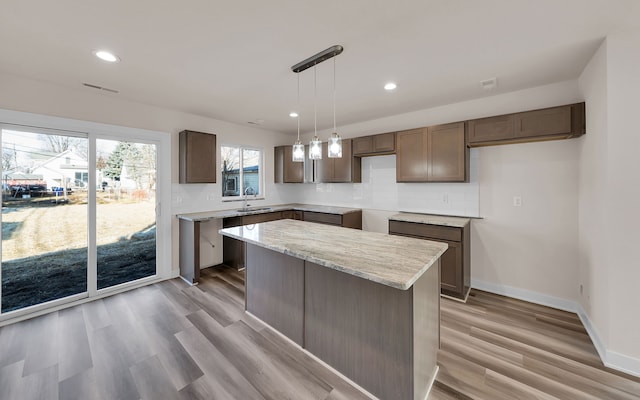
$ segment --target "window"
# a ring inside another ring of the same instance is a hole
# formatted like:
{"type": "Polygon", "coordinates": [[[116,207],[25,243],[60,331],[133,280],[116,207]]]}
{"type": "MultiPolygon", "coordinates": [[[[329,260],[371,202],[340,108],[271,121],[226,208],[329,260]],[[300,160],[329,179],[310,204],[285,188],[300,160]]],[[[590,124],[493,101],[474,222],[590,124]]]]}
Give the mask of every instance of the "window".
{"type": "Polygon", "coordinates": [[[262,190],[263,183],[262,168],[262,150],[260,150],[238,146],[221,146],[222,172],[222,194],[223,198],[241,197],[245,194],[258,196],[263,195],[262,190]]]}

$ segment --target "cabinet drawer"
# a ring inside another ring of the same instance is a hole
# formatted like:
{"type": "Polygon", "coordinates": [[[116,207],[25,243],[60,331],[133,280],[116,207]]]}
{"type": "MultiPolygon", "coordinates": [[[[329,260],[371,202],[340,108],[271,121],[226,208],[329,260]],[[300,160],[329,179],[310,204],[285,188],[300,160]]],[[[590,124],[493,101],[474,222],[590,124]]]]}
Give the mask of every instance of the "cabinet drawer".
{"type": "Polygon", "coordinates": [[[408,235],[435,239],[459,242],[462,240],[462,229],[458,228],[434,225],[396,221],[389,221],[389,234],[395,234],[408,235]]]}
{"type": "Polygon", "coordinates": [[[243,216],[242,219],[243,225],[255,224],[258,223],[272,221],[282,219],[282,212],[274,212],[270,213],[258,214],[243,216]]]}
{"type": "Polygon", "coordinates": [[[315,212],[305,211],[304,214],[304,221],[321,223],[340,226],[342,225],[342,216],[335,214],[328,214],[315,212]]]}

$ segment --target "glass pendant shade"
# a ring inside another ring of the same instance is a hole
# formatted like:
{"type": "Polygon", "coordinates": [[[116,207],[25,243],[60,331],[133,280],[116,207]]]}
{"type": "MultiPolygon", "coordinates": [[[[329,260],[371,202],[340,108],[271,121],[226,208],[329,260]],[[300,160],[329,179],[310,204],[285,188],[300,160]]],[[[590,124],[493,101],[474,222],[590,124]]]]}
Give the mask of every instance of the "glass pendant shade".
{"type": "Polygon", "coordinates": [[[329,139],[328,144],[328,158],[342,158],[342,143],[341,138],[335,131],[329,139]]]}
{"type": "Polygon", "coordinates": [[[295,162],[304,162],[305,152],[304,145],[299,141],[301,140],[297,140],[294,144],[293,146],[292,157],[292,161],[295,162]]]}
{"type": "Polygon", "coordinates": [[[314,138],[310,141],[309,146],[309,159],[315,160],[322,159],[322,143],[318,137],[314,135],[314,138]]]}

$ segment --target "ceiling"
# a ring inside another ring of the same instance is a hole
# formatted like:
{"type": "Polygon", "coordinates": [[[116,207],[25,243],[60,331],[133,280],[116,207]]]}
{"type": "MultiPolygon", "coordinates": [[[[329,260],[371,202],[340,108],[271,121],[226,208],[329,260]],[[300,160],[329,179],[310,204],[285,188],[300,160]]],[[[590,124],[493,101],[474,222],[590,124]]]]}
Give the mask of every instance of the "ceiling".
{"type": "MultiPolygon", "coordinates": [[[[297,77],[301,78],[301,131],[313,131],[314,97],[314,69],[295,74],[289,67],[334,44],[342,45],[345,51],[336,58],[337,126],[570,79],[577,78],[606,35],[624,24],[637,0],[348,0],[303,1],[299,0],[255,0],[233,1],[190,0],[180,1],[68,0],[46,1],[3,0],[0,6],[0,71],[115,98],[120,98],[241,124],[263,120],[261,128],[295,134],[297,122],[287,115],[297,107],[297,77]],[[106,48],[122,58],[120,63],[108,64],[94,57],[92,51],[106,48]],[[491,91],[481,89],[479,81],[494,77],[498,78],[498,88],[491,91]],[[117,90],[117,94],[84,87],[82,82],[117,90]],[[394,92],[385,92],[382,86],[390,80],[399,84],[394,92]]],[[[333,60],[317,66],[317,120],[319,130],[332,126],[333,60]]]]}

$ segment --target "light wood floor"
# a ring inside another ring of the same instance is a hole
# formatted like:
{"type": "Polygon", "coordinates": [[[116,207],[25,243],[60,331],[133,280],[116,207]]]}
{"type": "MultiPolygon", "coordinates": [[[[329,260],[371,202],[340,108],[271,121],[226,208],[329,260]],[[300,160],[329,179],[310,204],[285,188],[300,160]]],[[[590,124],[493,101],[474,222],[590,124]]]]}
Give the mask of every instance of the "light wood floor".
{"type": "MultiPolygon", "coordinates": [[[[71,399],[324,399],[329,400],[366,399],[362,394],[299,350],[243,313],[244,274],[226,269],[204,270],[200,285],[191,288],[178,279],[164,282],[0,328],[0,399],[71,399]]],[[[575,315],[473,290],[467,305],[442,299],[442,348],[439,354],[440,373],[430,399],[640,399],[640,380],[604,368],[579,321],[575,315]]]]}

